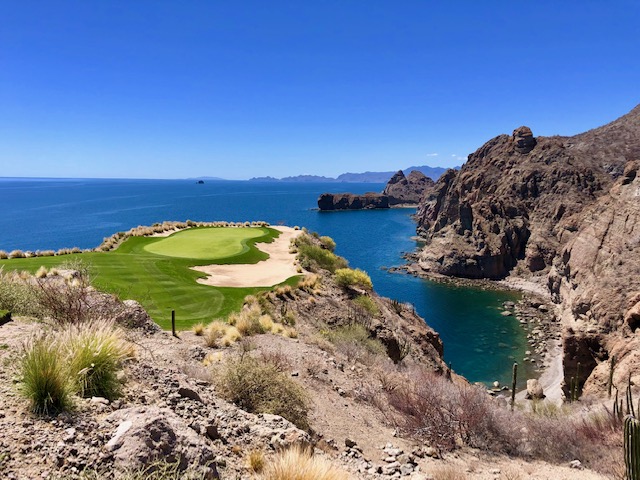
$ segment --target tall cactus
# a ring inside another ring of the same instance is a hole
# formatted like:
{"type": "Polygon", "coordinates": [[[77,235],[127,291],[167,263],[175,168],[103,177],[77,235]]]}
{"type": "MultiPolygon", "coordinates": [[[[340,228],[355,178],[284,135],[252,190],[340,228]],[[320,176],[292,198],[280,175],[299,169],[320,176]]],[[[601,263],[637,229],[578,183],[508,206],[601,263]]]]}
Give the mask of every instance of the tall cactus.
{"type": "Polygon", "coordinates": [[[615,367],[616,360],[616,356],[614,354],[611,358],[610,362],[610,366],[608,382],[608,397],[611,398],[613,383],[613,375],[615,367]]]}
{"type": "Polygon", "coordinates": [[[628,416],[625,420],[624,425],[624,448],[625,456],[626,480],[640,480],[640,421],[636,419],[632,416],[628,416]]]}

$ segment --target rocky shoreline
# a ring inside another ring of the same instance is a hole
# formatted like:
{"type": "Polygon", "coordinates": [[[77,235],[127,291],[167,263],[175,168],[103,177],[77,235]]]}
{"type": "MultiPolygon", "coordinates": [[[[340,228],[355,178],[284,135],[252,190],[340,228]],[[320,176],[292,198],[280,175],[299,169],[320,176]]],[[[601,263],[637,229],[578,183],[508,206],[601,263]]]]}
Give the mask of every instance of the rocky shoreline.
{"type": "MultiPolygon", "coordinates": [[[[556,403],[562,400],[561,389],[563,378],[552,372],[556,372],[558,361],[562,362],[561,336],[561,324],[557,310],[557,306],[552,303],[551,296],[540,283],[531,280],[513,276],[500,281],[451,277],[431,272],[423,272],[416,263],[409,263],[401,266],[389,268],[388,271],[407,274],[428,280],[449,285],[499,291],[515,291],[523,293],[521,299],[516,302],[503,302],[501,315],[516,317],[526,335],[530,348],[526,352],[526,356],[518,360],[519,364],[527,363],[535,367],[535,372],[539,374],[538,379],[544,390],[547,398],[556,403]]],[[[405,258],[410,260],[416,257],[414,253],[406,253],[405,258]]],[[[523,397],[526,392],[521,392],[523,397]]]]}

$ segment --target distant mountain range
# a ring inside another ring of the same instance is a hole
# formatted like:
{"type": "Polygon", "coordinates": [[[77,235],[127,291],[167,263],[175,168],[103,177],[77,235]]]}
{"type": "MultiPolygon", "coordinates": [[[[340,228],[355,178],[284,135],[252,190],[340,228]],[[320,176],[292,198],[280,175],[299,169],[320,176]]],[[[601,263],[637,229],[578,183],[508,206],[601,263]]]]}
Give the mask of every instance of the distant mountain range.
{"type": "MultiPolygon", "coordinates": [[[[335,178],[315,175],[302,175],[285,177],[280,179],[268,176],[266,177],[255,177],[250,179],[250,181],[272,182],[325,182],[348,183],[387,183],[397,171],[377,172],[372,172],[368,171],[363,173],[344,173],[335,178]]],[[[419,166],[413,166],[403,170],[406,176],[412,171],[416,170],[421,172],[435,181],[448,169],[441,167],[419,166]]],[[[458,170],[461,167],[453,167],[458,170]]]]}

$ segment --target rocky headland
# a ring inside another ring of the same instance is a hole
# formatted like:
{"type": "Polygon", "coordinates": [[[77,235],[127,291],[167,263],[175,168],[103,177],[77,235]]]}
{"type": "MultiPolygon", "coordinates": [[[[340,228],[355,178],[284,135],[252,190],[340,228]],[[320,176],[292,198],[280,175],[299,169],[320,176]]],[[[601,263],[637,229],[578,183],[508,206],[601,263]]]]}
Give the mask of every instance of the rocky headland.
{"type": "Polygon", "coordinates": [[[318,199],[318,206],[321,211],[342,210],[354,210],[380,208],[388,208],[396,206],[416,206],[425,195],[433,189],[435,182],[430,178],[418,170],[413,170],[407,176],[400,170],[391,177],[382,193],[370,192],[362,195],[347,193],[334,194],[324,193],[318,199]]]}
{"type": "Polygon", "coordinates": [[[329,193],[322,194],[318,199],[318,208],[322,211],[345,210],[380,209],[390,208],[388,196],[373,192],[369,192],[364,194],[340,193],[335,194],[329,193]]]}
{"type": "Polygon", "coordinates": [[[637,161],[640,157],[640,109],[639,105],[629,113],[605,126],[571,137],[535,137],[528,127],[519,127],[510,135],[498,135],[468,157],[467,163],[458,171],[451,170],[444,174],[420,204],[417,214],[418,232],[426,245],[415,255],[413,269],[426,276],[437,275],[475,279],[523,279],[545,287],[541,290],[557,304],[562,333],[565,394],[574,377],[578,377],[578,390],[593,394],[605,392],[612,355],[617,357],[613,384],[620,385],[640,367],[635,331],[639,323],[640,305],[640,232],[636,226],[640,213],[640,187],[637,161]]]}

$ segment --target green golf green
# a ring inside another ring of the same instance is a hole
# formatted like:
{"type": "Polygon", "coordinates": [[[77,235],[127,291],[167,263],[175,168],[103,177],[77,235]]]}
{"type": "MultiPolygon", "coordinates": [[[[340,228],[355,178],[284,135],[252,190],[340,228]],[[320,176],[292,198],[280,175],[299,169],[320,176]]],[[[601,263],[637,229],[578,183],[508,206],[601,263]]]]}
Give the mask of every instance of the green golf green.
{"type": "Polygon", "coordinates": [[[143,250],[159,255],[184,258],[213,260],[236,256],[250,250],[247,240],[265,236],[261,228],[194,228],[178,232],[153,243],[146,245],[143,250]]]}
{"type": "MultiPolygon", "coordinates": [[[[267,259],[268,255],[254,246],[259,242],[271,242],[280,235],[279,231],[266,227],[229,228],[224,227],[204,227],[184,230],[167,237],[130,237],[115,250],[108,252],[91,252],[64,256],[21,258],[0,260],[0,268],[7,270],[24,270],[34,273],[43,265],[47,268],[60,267],[66,263],[79,260],[88,265],[93,278],[92,283],[97,289],[117,295],[120,299],[134,299],[141,303],[155,322],[165,329],[170,329],[171,313],[175,309],[177,329],[186,329],[197,323],[225,317],[241,308],[245,296],[269,289],[256,287],[239,288],[207,286],[197,283],[197,279],[206,275],[189,268],[198,265],[223,264],[252,264],[267,259]],[[198,245],[192,247],[191,241],[198,245]]],[[[299,277],[292,277],[283,283],[295,285],[299,277]]]]}

